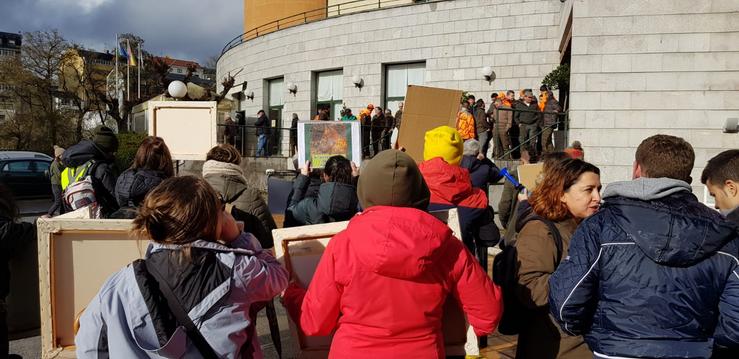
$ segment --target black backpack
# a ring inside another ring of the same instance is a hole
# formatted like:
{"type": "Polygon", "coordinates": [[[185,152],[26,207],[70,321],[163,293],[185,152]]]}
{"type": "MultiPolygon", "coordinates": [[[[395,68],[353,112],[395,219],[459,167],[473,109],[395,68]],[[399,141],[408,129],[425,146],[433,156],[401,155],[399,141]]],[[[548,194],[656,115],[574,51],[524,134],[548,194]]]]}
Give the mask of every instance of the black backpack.
{"type": "MultiPolygon", "coordinates": [[[[532,310],[527,308],[521,303],[516,294],[516,289],[518,285],[518,271],[519,267],[518,262],[515,241],[501,241],[500,245],[502,252],[496,255],[493,261],[493,282],[501,287],[503,294],[503,304],[504,311],[497,330],[502,334],[507,335],[515,335],[519,334],[522,328],[530,320],[526,320],[532,310]]],[[[529,213],[517,227],[522,228],[526,223],[536,220],[544,222],[548,227],[554,238],[557,251],[557,264],[561,261],[563,249],[563,241],[560,233],[554,223],[533,213],[529,213]]]]}

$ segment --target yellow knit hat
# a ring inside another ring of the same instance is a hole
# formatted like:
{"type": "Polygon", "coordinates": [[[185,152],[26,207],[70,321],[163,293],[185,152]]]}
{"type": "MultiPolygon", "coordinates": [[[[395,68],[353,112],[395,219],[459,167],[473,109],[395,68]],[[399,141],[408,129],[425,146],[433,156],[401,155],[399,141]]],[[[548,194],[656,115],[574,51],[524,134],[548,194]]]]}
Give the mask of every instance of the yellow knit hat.
{"type": "Polygon", "coordinates": [[[428,160],[437,157],[442,157],[445,161],[451,165],[457,165],[461,162],[463,151],[463,140],[457,130],[448,126],[440,126],[425,133],[424,156],[424,160],[428,160]]]}

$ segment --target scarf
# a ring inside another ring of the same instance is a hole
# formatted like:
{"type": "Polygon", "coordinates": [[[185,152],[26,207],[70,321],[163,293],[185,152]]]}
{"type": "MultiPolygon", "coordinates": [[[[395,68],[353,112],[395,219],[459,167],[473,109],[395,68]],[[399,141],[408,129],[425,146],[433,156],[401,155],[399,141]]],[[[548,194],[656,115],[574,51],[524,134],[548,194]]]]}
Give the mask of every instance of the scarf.
{"type": "Polygon", "coordinates": [[[237,176],[242,178],[246,182],[243,172],[239,165],[234,164],[230,163],[217,161],[213,160],[209,160],[204,163],[202,171],[203,178],[209,175],[224,175],[237,176]]]}

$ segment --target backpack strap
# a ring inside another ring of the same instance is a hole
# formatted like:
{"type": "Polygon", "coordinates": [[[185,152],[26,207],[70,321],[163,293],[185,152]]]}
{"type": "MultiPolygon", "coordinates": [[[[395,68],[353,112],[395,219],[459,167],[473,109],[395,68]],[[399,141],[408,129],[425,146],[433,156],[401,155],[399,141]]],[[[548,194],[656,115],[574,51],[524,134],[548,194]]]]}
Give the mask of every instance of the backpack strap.
{"type": "Polygon", "coordinates": [[[170,311],[174,316],[178,324],[184,326],[188,336],[203,357],[207,359],[215,359],[219,358],[215,351],[195,325],[163,276],[154,266],[148,266],[144,264],[143,268],[154,277],[162,294],[166,300],[170,311]]]}

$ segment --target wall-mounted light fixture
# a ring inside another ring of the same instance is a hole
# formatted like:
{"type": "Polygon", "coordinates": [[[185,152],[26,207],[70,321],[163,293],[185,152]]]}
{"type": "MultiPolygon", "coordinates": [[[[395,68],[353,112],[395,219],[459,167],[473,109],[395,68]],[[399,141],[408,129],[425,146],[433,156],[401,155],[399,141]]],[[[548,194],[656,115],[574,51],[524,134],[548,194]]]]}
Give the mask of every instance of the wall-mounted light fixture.
{"type": "Polygon", "coordinates": [[[723,131],[725,133],[739,133],[739,118],[727,118],[724,126],[723,131]]]}
{"type": "Polygon", "coordinates": [[[254,91],[252,90],[248,90],[250,91],[246,91],[245,94],[246,98],[252,100],[253,102],[254,96],[254,91]]]}
{"type": "Polygon", "coordinates": [[[481,74],[485,79],[487,81],[490,83],[494,80],[495,80],[495,74],[491,66],[486,66],[480,69],[481,73],[481,74]]]}
{"type": "Polygon", "coordinates": [[[291,82],[287,84],[287,88],[289,92],[295,96],[297,92],[297,85],[291,82]]]}
{"type": "Polygon", "coordinates": [[[362,78],[358,75],[354,75],[352,78],[352,81],[355,86],[355,87],[360,89],[364,86],[364,82],[362,78]]]}

